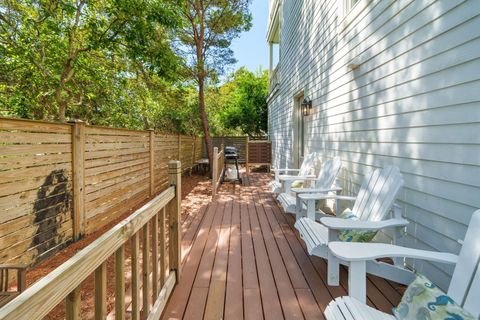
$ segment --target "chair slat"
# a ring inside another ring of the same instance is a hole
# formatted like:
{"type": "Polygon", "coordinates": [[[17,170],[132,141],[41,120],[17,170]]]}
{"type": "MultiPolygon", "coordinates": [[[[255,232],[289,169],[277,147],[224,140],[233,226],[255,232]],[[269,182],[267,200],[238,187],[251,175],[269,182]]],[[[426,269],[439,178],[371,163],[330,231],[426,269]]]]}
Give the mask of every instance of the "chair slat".
{"type": "Polygon", "coordinates": [[[471,296],[475,296],[476,302],[472,303],[473,305],[477,304],[475,307],[477,311],[477,316],[480,311],[480,307],[478,301],[480,294],[480,282],[478,268],[480,257],[480,247],[478,239],[478,235],[480,234],[480,210],[478,210],[473,213],[459,256],[459,262],[454,271],[448,291],[448,295],[459,304],[463,304],[470,300],[471,296]],[[477,273],[474,278],[475,271],[477,273]]]}
{"type": "Polygon", "coordinates": [[[379,175],[379,170],[374,170],[376,171],[372,172],[369,176],[364,179],[359,191],[357,195],[357,198],[352,209],[353,212],[357,214],[360,219],[361,215],[367,202],[373,188],[377,180],[379,175]]]}
{"type": "Polygon", "coordinates": [[[379,221],[384,219],[392,205],[400,189],[403,184],[403,180],[399,169],[394,166],[387,166],[381,169],[377,169],[366,179],[365,179],[361,189],[358,194],[355,204],[352,210],[357,216],[359,219],[367,221],[379,221]]]}
{"type": "Polygon", "coordinates": [[[379,193],[378,197],[372,206],[370,210],[370,214],[368,220],[373,221],[378,221],[383,220],[392,206],[395,199],[399,191],[403,184],[403,180],[400,172],[397,167],[391,167],[390,173],[382,188],[379,193]]]}
{"type": "Polygon", "coordinates": [[[314,169],[314,162],[316,155],[315,151],[314,153],[307,154],[304,158],[304,161],[303,161],[298,174],[300,176],[305,176],[311,174],[314,169]]]}
{"type": "Polygon", "coordinates": [[[381,201],[381,197],[385,195],[385,189],[389,189],[390,178],[389,178],[392,170],[392,166],[388,166],[382,169],[377,169],[378,172],[378,176],[376,180],[374,185],[369,186],[369,195],[368,200],[363,207],[363,211],[362,209],[361,212],[358,212],[359,218],[362,220],[367,220],[372,221],[373,215],[375,214],[373,211],[375,206],[378,201],[381,201]]]}
{"type": "Polygon", "coordinates": [[[477,263],[476,271],[474,275],[469,289],[466,295],[465,301],[463,307],[471,313],[477,318],[480,318],[480,305],[479,301],[480,295],[480,265],[477,263]]]}
{"type": "Polygon", "coordinates": [[[315,188],[320,189],[326,189],[331,188],[335,181],[337,175],[340,170],[341,166],[341,161],[340,157],[335,157],[327,161],[326,161],[321,170],[318,176],[318,180],[316,184],[315,183],[315,188]]]}

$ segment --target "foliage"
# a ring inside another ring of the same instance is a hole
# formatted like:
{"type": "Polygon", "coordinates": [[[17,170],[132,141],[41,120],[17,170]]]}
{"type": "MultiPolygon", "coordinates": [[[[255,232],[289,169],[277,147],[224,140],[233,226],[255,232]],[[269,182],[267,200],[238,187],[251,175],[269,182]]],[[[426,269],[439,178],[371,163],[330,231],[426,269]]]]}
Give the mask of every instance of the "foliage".
{"type": "Polygon", "coordinates": [[[169,86],[167,82],[175,80],[179,59],[171,49],[168,34],[180,21],[175,13],[176,2],[157,0],[98,0],[94,1],[80,0],[1,0],[0,5],[0,102],[3,114],[35,119],[56,119],[63,121],[67,118],[82,118],[94,123],[102,124],[106,122],[119,126],[140,127],[147,126],[148,112],[161,108],[160,101],[166,102],[163,94],[155,91],[169,86]]]}
{"type": "Polygon", "coordinates": [[[251,16],[248,8],[250,0],[185,0],[182,12],[183,20],[182,28],[178,30],[177,52],[184,58],[184,69],[187,77],[195,80],[198,90],[198,99],[199,113],[206,144],[207,154],[212,164],[212,148],[208,115],[205,102],[205,89],[208,84],[208,79],[214,79],[223,72],[226,65],[234,63],[233,53],[230,47],[232,40],[251,27],[251,16]]]}
{"type": "Polygon", "coordinates": [[[264,136],[267,131],[268,119],[267,121],[268,113],[267,103],[268,91],[268,72],[260,70],[255,74],[241,67],[238,71],[233,74],[233,79],[220,88],[220,93],[225,96],[220,100],[224,107],[218,116],[221,122],[225,128],[231,131],[240,130],[242,134],[253,136],[264,136]]]}
{"type": "Polygon", "coordinates": [[[212,1],[188,0],[0,0],[0,115],[32,119],[65,121],[76,118],[85,120],[90,124],[138,129],[154,128],[160,131],[187,134],[198,134],[205,131],[205,124],[215,134],[238,134],[245,132],[256,134],[262,133],[261,76],[242,70],[229,77],[225,84],[218,86],[218,76],[224,71],[224,67],[234,61],[230,43],[241,32],[249,28],[251,19],[248,9],[249,0],[212,1]],[[203,108],[205,123],[199,117],[203,108]],[[199,96],[200,82],[203,94],[199,96]]]}

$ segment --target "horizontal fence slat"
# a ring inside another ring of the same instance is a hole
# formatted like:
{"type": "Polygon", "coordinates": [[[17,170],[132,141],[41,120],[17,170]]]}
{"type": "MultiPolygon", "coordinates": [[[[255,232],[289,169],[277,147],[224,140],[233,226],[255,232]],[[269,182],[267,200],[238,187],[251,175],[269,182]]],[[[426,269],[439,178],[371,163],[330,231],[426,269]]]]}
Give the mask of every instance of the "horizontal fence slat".
{"type": "Polygon", "coordinates": [[[71,143],[71,133],[66,134],[50,133],[29,132],[15,131],[0,131],[0,142],[3,143],[31,144],[40,143],[44,144],[47,143],[71,143]]]}
{"type": "Polygon", "coordinates": [[[32,144],[28,145],[22,144],[24,145],[0,145],[0,155],[4,156],[25,155],[50,154],[57,153],[71,153],[71,144],[32,144]]]}
{"type": "Polygon", "coordinates": [[[30,132],[44,132],[67,133],[71,133],[71,129],[72,125],[68,124],[63,124],[46,122],[29,120],[19,119],[0,118],[0,130],[20,130],[30,132]]]}

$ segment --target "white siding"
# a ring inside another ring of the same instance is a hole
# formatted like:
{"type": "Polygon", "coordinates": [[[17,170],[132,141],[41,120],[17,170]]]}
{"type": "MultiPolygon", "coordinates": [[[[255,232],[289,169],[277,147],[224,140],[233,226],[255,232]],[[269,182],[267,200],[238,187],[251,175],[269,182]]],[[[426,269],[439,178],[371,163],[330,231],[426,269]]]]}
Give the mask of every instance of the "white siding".
{"type": "MultiPolygon", "coordinates": [[[[480,206],[480,1],[426,0],[371,1],[356,17],[346,16],[351,22],[343,31],[336,0],[323,1],[313,0],[294,1],[284,0],[281,9],[280,89],[269,99],[269,129],[275,165],[293,165],[293,96],[302,89],[313,100],[314,114],[308,118],[306,137],[307,152],[320,150],[327,159],[337,155],[341,156],[346,169],[338,181],[350,192],[355,192],[365,172],[387,164],[395,164],[401,169],[406,183],[397,201],[403,205],[405,215],[411,222],[407,231],[407,245],[420,248],[458,252],[460,247],[456,239],[463,239],[472,212],[480,206]],[[353,72],[346,66],[353,61],[361,65],[353,72]]],[[[415,266],[445,289],[453,268],[431,263],[417,262],[415,266]]]]}

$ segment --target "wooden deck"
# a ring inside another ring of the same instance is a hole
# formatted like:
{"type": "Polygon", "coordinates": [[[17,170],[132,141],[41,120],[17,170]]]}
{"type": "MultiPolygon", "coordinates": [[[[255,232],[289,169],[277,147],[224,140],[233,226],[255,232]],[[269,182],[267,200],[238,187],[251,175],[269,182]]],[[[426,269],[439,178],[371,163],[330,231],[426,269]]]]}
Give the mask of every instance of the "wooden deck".
{"type": "MultiPolygon", "coordinates": [[[[326,283],[326,261],[316,257],[309,257],[303,243],[293,227],[294,217],[283,212],[265,186],[272,177],[266,174],[250,174],[244,181],[244,186],[223,185],[217,200],[201,209],[198,214],[187,218],[183,225],[183,272],[181,280],[175,289],[164,313],[162,319],[323,319],[323,311],[332,298],[347,294],[347,271],[342,268],[341,287],[329,287],[326,283]]],[[[368,303],[383,311],[390,312],[392,306],[398,304],[401,296],[402,287],[370,275],[368,282],[368,303]]]]}

